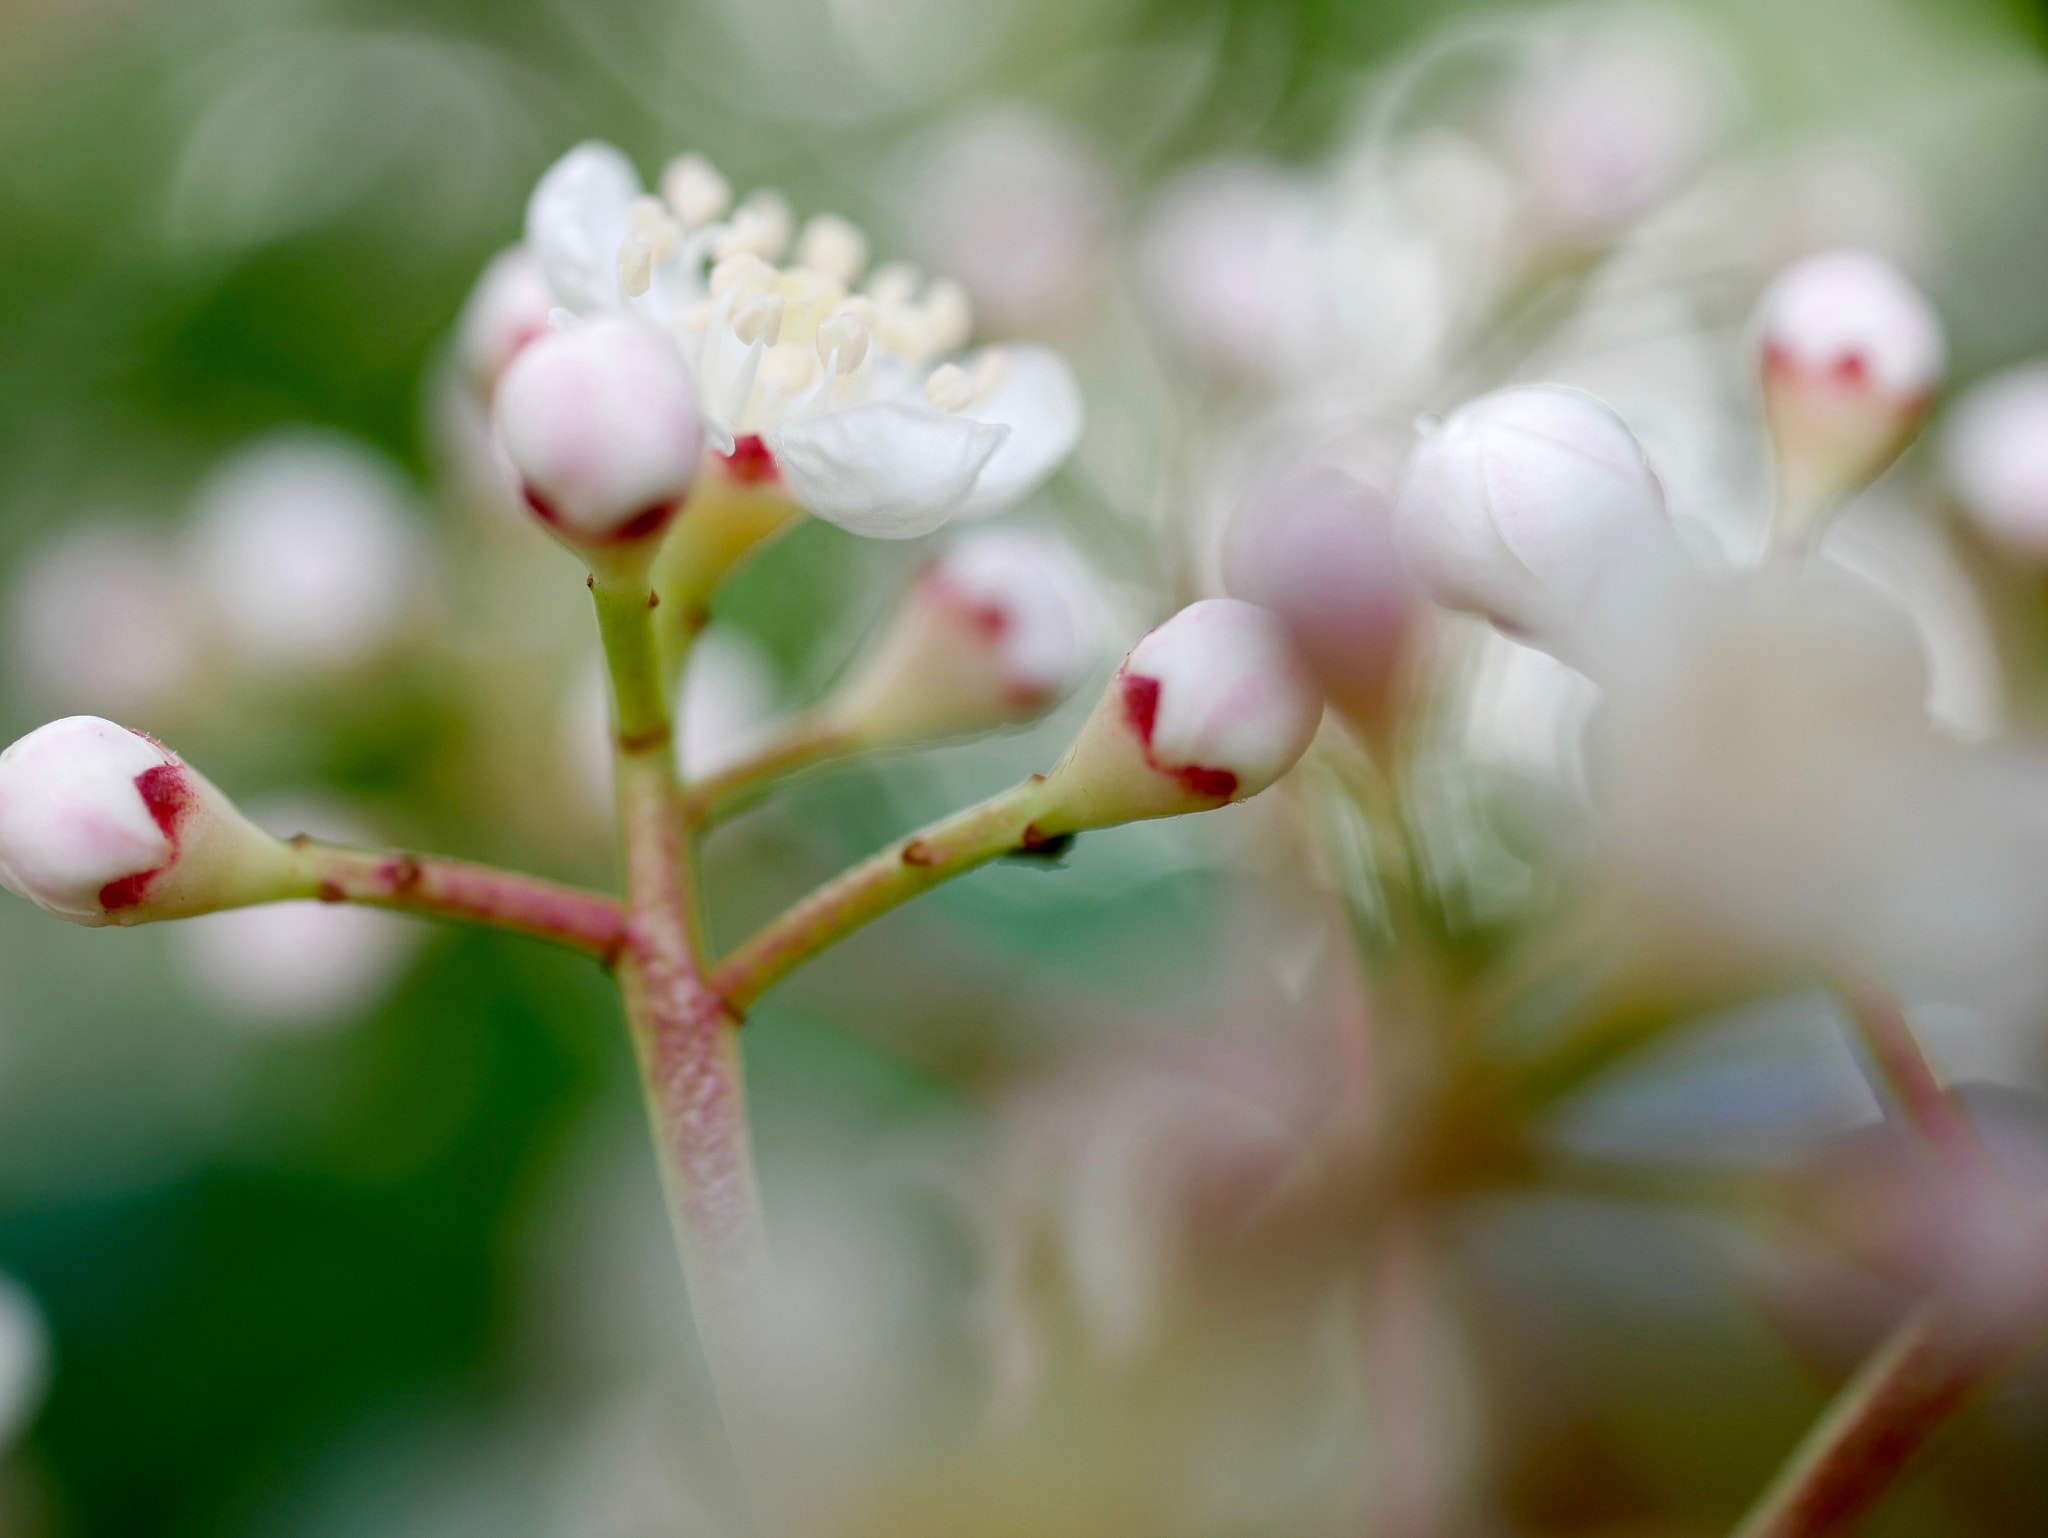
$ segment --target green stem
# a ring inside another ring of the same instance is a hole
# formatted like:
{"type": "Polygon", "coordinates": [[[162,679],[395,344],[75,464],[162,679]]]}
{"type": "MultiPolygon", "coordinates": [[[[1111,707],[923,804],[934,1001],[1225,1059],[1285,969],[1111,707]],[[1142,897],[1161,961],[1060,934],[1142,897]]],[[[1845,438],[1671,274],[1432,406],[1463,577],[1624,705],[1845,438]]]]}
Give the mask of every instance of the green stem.
{"type": "Polygon", "coordinates": [[[813,891],[734,950],[712,972],[711,987],[733,1013],[741,1014],[770,986],[814,954],[914,896],[1001,855],[1033,846],[1032,822],[1043,810],[1042,776],[1035,776],[990,800],[935,823],[881,851],[813,891]]]}
{"type": "Polygon", "coordinates": [[[735,1018],[703,981],[693,940],[695,916],[667,706],[648,590],[644,583],[592,584],[613,690],[617,800],[627,895],[627,931],[617,962],[618,979],[659,1153],[662,1176],[695,1316],[742,1469],[759,1496],[762,1320],[770,1270],[766,1231],[752,1158],[735,1018]]]}
{"type": "Polygon", "coordinates": [[[1936,1305],[1928,1304],[1911,1314],[1847,1385],[1737,1529],[1734,1538],[1830,1538],[1853,1531],[1938,1428],[1985,1384],[2002,1355],[1980,1339],[1955,1331],[1936,1305]]]}
{"type": "Polygon", "coordinates": [[[771,742],[741,762],[687,786],[684,799],[685,815],[692,830],[705,828],[743,808],[778,780],[794,772],[855,750],[859,745],[856,735],[825,715],[805,715],[787,724],[771,742]]]}
{"type": "Polygon", "coordinates": [[[302,835],[287,842],[303,871],[304,895],[331,902],[350,901],[426,916],[468,921],[557,942],[610,964],[622,942],[626,920],[620,902],[608,895],[545,881],[528,875],[438,856],[392,851],[368,851],[323,844],[302,835]]]}

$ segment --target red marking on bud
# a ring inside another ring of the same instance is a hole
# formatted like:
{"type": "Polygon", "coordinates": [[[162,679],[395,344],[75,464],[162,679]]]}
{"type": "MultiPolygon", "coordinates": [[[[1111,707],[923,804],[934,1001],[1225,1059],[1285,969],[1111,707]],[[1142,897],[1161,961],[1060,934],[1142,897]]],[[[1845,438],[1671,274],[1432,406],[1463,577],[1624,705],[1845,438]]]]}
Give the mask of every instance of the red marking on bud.
{"type": "Polygon", "coordinates": [[[904,864],[915,867],[930,867],[939,864],[939,854],[922,840],[913,838],[902,850],[901,859],[904,864]]]}
{"type": "Polygon", "coordinates": [[[627,543],[650,536],[664,527],[680,508],[680,502],[664,502],[647,507],[619,526],[608,538],[608,543],[627,543]]]}
{"type": "Polygon", "coordinates": [[[1234,772],[1226,770],[1191,766],[1171,772],[1197,796],[1210,796],[1226,801],[1233,795],[1239,782],[1234,772]]]}
{"type": "Polygon", "coordinates": [[[1152,741],[1161,687],[1156,679],[1126,673],[1121,676],[1121,698],[1127,717],[1143,743],[1145,760],[1149,766],[1178,780],[1195,796],[1228,800],[1235,792],[1239,783],[1238,777],[1233,771],[1199,766],[1168,768],[1160,763],[1153,752],[1152,741]]]}
{"type": "Polygon", "coordinates": [[[1858,388],[1866,387],[1869,382],[1868,362],[1861,353],[1852,351],[1844,354],[1834,360],[1830,372],[1835,382],[1858,388]]]}
{"type": "Polygon", "coordinates": [[[97,894],[101,909],[110,912],[137,905],[142,901],[149,883],[158,872],[154,870],[116,879],[104,885],[97,894]]]}
{"type": "Polygon", "coordinates": [[[529,484],[522,482],[521,492],[524,500],[532,512],[545,523],[553,527],[562,527],[562,521],[555,508],[529,484]]]}
{"type": "Polygon", "coordinates": [[[748,484],[768,482],[778,478],[779,472],[772,454],[760,435],[747,435],[737,439],[731,452],[720,456],[727,474],[737,481],[748,484]]]}
{"type": "Polygon", "coordinates": [[[157,765],[136,776],[135,785],[145,804],[161,831],[176,845],[178,835],[177,826],[184,812],[193,804],[194,796],[180,763],[157,765]]]}
{"type": "Polygon", "coordinates": [[[1125,673],[1121,680],[1121,698],[1127,717],[1147,748],[1148,759],[1161,687],[1156,679],[1125,673]]]}

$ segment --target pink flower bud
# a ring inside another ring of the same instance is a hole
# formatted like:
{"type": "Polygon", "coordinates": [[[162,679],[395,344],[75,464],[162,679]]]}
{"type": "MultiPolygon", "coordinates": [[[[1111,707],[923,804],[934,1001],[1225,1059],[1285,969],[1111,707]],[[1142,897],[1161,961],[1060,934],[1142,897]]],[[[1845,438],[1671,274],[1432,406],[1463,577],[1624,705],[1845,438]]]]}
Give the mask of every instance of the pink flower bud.
{"type": "Polygon", "coordinates": [[[1038,820],[1047,835],[1211,808],[1255,795],[1282,777],[1304,754],[1320,723],[1323,699],[1280,619],[1255,605],[1228,598],[1203,600],[1185,608],[1138,643],[1044,787],[1049,811],[1038,820]]]}
{"type": "Polygon", "coordinates": [[[1269,480],[1239,507],[1232,520],[1225,551],[1225,580],[1232,593],[1278,614],[1333,704],[1375,736],[1387,723],[1420,614],[1422,596],[1395,543],[1391,503],[1382,491],[1329,464],[1313,464],[1269,480]]]}
{"type": "Polygon", "coordinates": [[[1759,309],[1764,412],[1777,459],[1780,533],[1803,543],[1834,504],[1868,484],[1896,458],[1923,419],[1944,371],[1945,344],[1939,320],[1923,296],[1891,264],[1868,252],[1844,250],[1809,257],[1784,271],[1766,292],[1759,309]]]}
{"type": "Polygon", "coordinates": [[[0,884],[63,918],[85,925],[129,924],[188,915],[295,894],[291,862],[284,846],[246,820],[219,790],[154,740],[97,717],[76,716],[49,723],[0,752],[0,884]]]}
{"type": "Polygon", "coordinates": [[[2006,546],[2036,561],[2048,561],[2048,364],[2036,363],[2004,373],[1972,389],[1950,413],[1943,448],[1945,471],[1963,506],[1986,531],[2006,546]]]}
{"type": "Polygon", "coordinates": [[[602,316],[571,325],[527,345],[505,373],[496,396],[497,435],[522,479],[526,500],[555,536],[587,558],[600,557],[608,567],[644,561],[691,489],[705,440],[689,367],[667,338],[629,319],[602,316]]]}
{"type": "Polygon", "coordinates": [[[457,325],[456,355],[463,374],[480,398],[488,402],[497,383],[515,356],[529,343],[547,334],[555,299],[538,262],[524,246],[514,246],[500,252],[486,267],[468,298],[457,325]]]}
{"type": "Polygon", "coordinates": [[[871,659],[857,671],[830,712],[866,743],[899,742],[948,733],[964,733],[1035,718],[1075,687],[1095,663],[1100,635],[1099,599],[1084,568],[1062,541],[1018,527],[974,532],[956,541],[919,576],[871,659]]]}
{"type": "Polygon", "coordinates": [[[1572,628],[1602,575],[1645,543],[1670,538],[1662,490],[1632,433],[1610,407],[1584,392],[1552,384],[1504,389],[1464,405],[1430,433],[1415,450],[1395,502],[1395,533],[1409,567],[1440,603],[1482,615],[1524,638],[1554,641],[1572,628]]]}

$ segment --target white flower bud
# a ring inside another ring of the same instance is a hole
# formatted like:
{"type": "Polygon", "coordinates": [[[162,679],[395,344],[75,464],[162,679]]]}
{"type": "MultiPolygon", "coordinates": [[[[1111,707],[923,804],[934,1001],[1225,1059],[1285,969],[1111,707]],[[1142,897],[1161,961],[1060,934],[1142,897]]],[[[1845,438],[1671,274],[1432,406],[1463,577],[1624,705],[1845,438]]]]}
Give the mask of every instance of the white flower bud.
{"type": "Polygon", "coordinates": [[[1268,479],[1237,509],[1227,535],[1224,575],[1230,592],[1278,614],[1333,704],[1376,736],[1387,724],[1422,609],[1422,593],[1404,563],[1394,538],[1392,507],[1384,492],[1332,465],[1316,464],[1268,479]]]}
{"type": "Polygon", "coordinates": [[[295,894],[293,865],[283,844],[248,821],[218,789],[157,742],[98,717],[74,716],[47,724],[0,752],[0,884],[63,918],[85,925],[130,924],[189,915],[295,894]]]}
{"type": "Polygon", "coordinates": [[[871,658],[860,667],[826,712],[868,744],[902,742],[948,733],[964,733],[1034,719],[1071,691],[1094,665],[1101,644],[1100,601],[1089,573],[1063,541],[1026,529],[992,527],[960,538],[920,574],[871,658]]]}
{"type": "Polygon", "coordinates": [[[1522,637],[1554,640],[1571,628],[1602,575],[1648,541],[1670,537],[1662,490],[1633,435],[1610,407],[1584,392],[1551,384],[1504,389],[1465,404],[1422,439],[1411,459],[1395,504],[1395,536],[1410,568],[1440,603],[1482,615],[1522,637]]]}
{"type": "Polygon", "coordinates": [[[629,563],[648,553],[691,489],[703,447],[704,431],[688,366],[668,339],[627,319],[602,317],[573,325],[529,346],[508,371],[497,394],[497,435],[522,479],[526,500],[555,536],[590,560],[629,563]]]}
{"type": "Polygon", "coordinates": [[[1047,809],[1037,820],[1037,832],[1048,835],[1205,809],[1257,795],[1293,767],[1314,737],[1322,714],[1322,697],[1280,620],[1263,608],[1231,598],[1193,603],[1139,641],[1044,787],[1047,809]]]}
{"type": "Polygon", "coordinates": [[[1985,531],[2010,548],[2036,561],[2048,561],[2048,364],[2034,363],[1999,375],[1974,388],[1952,409],[1945,434],[1943,457],[1948,477],[1962,504],[1985,531]]]}
{"type": "Polygon", "coordinates": [[[8,596],[12,659],[19,679],[46,706],[161,719],[196,684],[201,650],[196,606],[167,543],[148,528],[113,519],[94,519],[69,526],[17,567],[8,596]]]}
{"type": "Polygon", "coordinates": [[[389,647],[413,614],[425,588],[427,553],[403,476],[379,455],[347,437],[294,429],[253,445],[232,456],[200,489],[187,558],[194,587],[244,662],[260,670],[341,669],[361,663],[389,647]]]}
{"type": "Polygon", "coordinates": [[[1940,321],[1924,297],[1891,264],[1867,252],[1842,250],[1809,257],[1782,272],[1765,294],[1759,309],[1764,410],[1778,464],[1780,535],[1803,542],[1836,503],[1869,483],[1895,459],[1924,417],[1942,376],[1946,350],[1940,321]]]}
{"type": "Polygon", "coordinates": [[[488,401],[505,368],[526,344],[545,334],[556,300],[538,261],[525,246],[512,246],[495,256],[474,285],[456,326],[456,356],[463,375],[481,399],[488,401]]]}

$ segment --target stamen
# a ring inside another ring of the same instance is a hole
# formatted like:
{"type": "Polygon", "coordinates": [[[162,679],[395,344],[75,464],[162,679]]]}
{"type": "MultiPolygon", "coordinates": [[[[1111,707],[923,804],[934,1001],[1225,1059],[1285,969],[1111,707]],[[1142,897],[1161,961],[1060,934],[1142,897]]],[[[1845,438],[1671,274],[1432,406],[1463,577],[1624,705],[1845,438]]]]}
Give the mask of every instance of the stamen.
{"type": "Polygon", "coordinates": [[[751,252],[769,261],[779,260],[787,248],[794,230],[794,216],[789,204],[779,193],[764,189],[753,193],[733,211],[727,230],[714,249],[714,256],[721,260],[735,252],[751,252]]]}
{"type": "Polygon", "coordinates": [[[845,310],[830,317],[818,327],[815,344],[818,355],[836,374],[850,374],[856,371],[865,359],[870,340],[869,329],[858,316],[845,310]]]}
{"type": "Polygon", "coordinates": [[[732,323],[733,331],[743,343],[750,345],[757,341],[765,341],[770,348],[776,346],[779,340],[784,313],[784,302],[778,294],[751,301],[736,314],[732,323]]]}
{"type": "Polygon", "coordinates": [[[656,262],[664,260],[673,253],[681,239],[681,230],[668,213],[664,204],[657,198],[643,196],[635,201],[630,212],[629,232],[647,240],[656,262]]]}
{"type": "Polygon", "coordinates": [[[862,231],[845,219],[829,213],[815,216],[806,224],[797,248],[798,263],[834,280],[843,286],[852,284],[866,267],[868,259],[868,243],[862,231]]]}
{"type": "Polygon", "coordinates": [[[668,206],[685,226],[694,227],[710,223],[723,215],[732,204],[733,190],[728,180],[703,156],[687,152],[670,160],[661,177],[661,189],[668,206]]]}
{"type": "Polygon", "coordinates": [[[985,402],[1000,388],[1007,375],[1009,364],[1007,354],[1002,348],[990,347],[981,350],[972,361],[972,371],[977,401],[985,402]]]}
{"type": "Polygon", "coordinates": [[[707,289],[715,301],[730,296],[735,308],[774,292],[780,277],[777,270],[761,257],[751,251],[740,251],[724,257],[711,269],[707,289]]]}
{"type": "Polygon", "coordinates": [[[844,297],[844,289],[836,281],[803,267],[795,267],[782,272],[776,290],[785,300],[787,307],[785,323],[793,341],[808,341],[813,337],[820,323],[837,309],[844,297]]]}
{"type": "Polygon", "coordinates": [[[950,280],[939,280],[931,285],[924,303],[927,344],[932,354],[951,353],[964,347],[972,332],[971,309],[964,289],[950,280]]]}
{"type": "Polygon", "coordinates": [[[922,278],[917,268],[906,262],[890,262],[876,269],[870,276],[866,285],[866,293],[882,305],[909,303],[916,293],[922,278]]]}
{"type": "Polygon", "coordinates": [[[626,236],[617,253],[617,279],[620,290],[626,297],[638,297],[646,293],[650,287],[655,257],[651,242],[645,234],[633,233],[626,236]]]}
{"type": "Polygon", "coordinates": [[[924,389],[924,397],[927,403],[942,411],[959,412],[975,401],[975,388],[973,380],[965,370],[955,364],[947,363],[934,370],[927,379],[924,389]]]}

